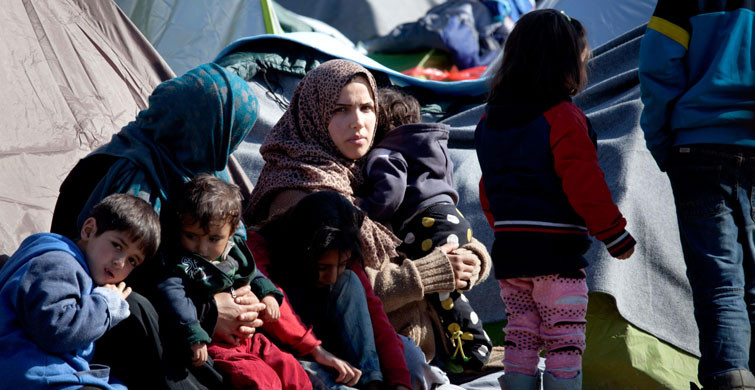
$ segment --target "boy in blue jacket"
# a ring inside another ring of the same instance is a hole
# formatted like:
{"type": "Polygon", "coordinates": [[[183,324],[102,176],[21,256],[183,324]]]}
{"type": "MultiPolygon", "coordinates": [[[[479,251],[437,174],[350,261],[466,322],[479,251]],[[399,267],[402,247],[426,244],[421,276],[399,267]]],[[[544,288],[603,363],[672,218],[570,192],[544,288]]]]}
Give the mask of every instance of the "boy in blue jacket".
{"type": "Polygon", "coordinates": [[[82,227],[79,240],[75,242],[66,237],[51,233],[39,233],[28,237],[0,270],[0,362],[0,376],[6,389],[78,389],[88,386],[106,389],[126,389],[110,378],[108,367],[89,364],[94,351],[94,341],[130,314],[125,298],[132,292],[123,281],[133,269],[154,254],[159,244],[160,228],[158,217],[148,203],[131,195],[115,194],[104,198],[94,209],[82,227]]]}
{"type": "Polygon", "coordinates": [[[755,48],[755,4],[751,1],[681,1],[659,0],[641,44],[639,63],[639,74],[643,105],[641,124],[648,148],[661,170],[667,171],[675,199],[681,242],[692,292],[701,352],[698,376],[705,389],[755,389],[752,333],[755,322],[755,212],[752,200],[755,196],[755,70],[753,63],[755,48]]]}

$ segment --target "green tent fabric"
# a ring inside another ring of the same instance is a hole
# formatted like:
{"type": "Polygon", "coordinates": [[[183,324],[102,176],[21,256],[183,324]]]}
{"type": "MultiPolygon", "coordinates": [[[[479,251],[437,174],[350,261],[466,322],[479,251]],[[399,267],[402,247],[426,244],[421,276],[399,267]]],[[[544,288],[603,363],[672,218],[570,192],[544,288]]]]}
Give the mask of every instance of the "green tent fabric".
{"type": "Polygon", "coordinates": [[[588,306],[586,339],[587,347],[583,356],[583,389],[690,389],[690,382],[697,382],[697,370],[698,358],[676,348],[637,328],[622,318],[618,311],[614,300],[610,295],[601,293],[590,293],[588,306]]]}

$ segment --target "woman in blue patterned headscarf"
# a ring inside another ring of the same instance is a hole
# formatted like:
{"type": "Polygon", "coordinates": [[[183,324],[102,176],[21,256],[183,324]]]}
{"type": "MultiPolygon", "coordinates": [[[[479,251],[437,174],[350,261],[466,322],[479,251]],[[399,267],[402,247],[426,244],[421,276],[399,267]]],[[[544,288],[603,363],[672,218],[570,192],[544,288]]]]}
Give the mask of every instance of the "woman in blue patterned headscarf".
{"type": "Polygon", "coordinates": [[[184,182],[200,173],[211,173],[227,179],[224,172],[229,157],[251,130],[257,116],[258,102],[251,89],[244,80],[213,63],[199,66],[180,77],[159,84],[149,99],[149,107],[138,114],[135,120],[127,125],[106,144],[94,152],[90,156],[102,154],[119,157],[93,191],[78,218],[78,225],[82,224],[95,204],[111,193],[127,193],[141,197],[150,202],[159,215],[163,204],[184,182]]]}
{"type": "MultiPolygon", "coordinates": [[[[244,80],[215,64],[205,64],[191,70],[184,75],[164,82],[157,86],[149,99],[149,107],[138,114],[135,120],[127,125],[106,144],[80,161],[63,183],[53,217],[52,231],[76,239],[81,225],[94,205],[111,193],[129,193],[147,200],[162,217],[163,226],[169,225],[172,216],[163,209],[186,181],[200,173],[209,173],[227,179],[225,170],[229,157],[249,133],[257,117],[258,103],[250,87],[244,80]]],[[[112,367],[113,375],[128,382],[130,388],[204,388],[183,368],[183,362],[174,362],[166,354],[157,326],[159,319],[154,307],[142,296],[132,293],[128,300],[133,315],[96,342],[100,361],[112,367]],[[139,362],[139,375],[128,375],[135,362],[139,362]]],[[[206,324],[219,337],[243,337],[257,325],[256,314],[261,308],[240,289],[234,302],[229,295],[212,299],[200,309],[207,319],[206,324]]],[[[152,283],[150,267],[160,262],[152,261],[138,268],[127,281],[138,292],[149,294],[152,283]]],[[[198,375],[203,378],[215,378],[217,373],[198,375]]]]}

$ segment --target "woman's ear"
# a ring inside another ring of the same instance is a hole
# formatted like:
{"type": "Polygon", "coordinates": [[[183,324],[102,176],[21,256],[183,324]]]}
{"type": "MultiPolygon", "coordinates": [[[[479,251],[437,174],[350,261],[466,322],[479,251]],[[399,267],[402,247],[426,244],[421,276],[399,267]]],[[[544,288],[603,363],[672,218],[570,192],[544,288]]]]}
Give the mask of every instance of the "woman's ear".
{"type": "Polygon", "coordinates": [[[80,235],[81,240],[87,240],[95,236],[97,232],[97,226],[95,218],[89,217],[84,223],[80,235]]]}

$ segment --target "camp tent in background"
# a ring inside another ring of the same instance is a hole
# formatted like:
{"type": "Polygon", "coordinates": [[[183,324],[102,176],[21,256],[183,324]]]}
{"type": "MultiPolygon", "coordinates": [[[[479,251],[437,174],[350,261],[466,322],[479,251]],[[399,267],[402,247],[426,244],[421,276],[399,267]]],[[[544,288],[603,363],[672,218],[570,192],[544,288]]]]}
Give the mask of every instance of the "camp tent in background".
{"type": "Polygon", "coordinates": [[[0,12],[0,65],[4,70],[0,76],[0,115],[4,121],[0,137],[0,256],[13,253],[22,240],[30,234],[49,230],[60,183],[80,158],[107,141],[141,109],[146,107],[148,96],[158,83],[174,75],[156,51],[112,1],[61,0],[57,1],[32,1],[12,0],[4,2],[0,12]]]}
{"type": "Polygon", "coordinates": [[[588,38],[591,47],[595,48],[606,43],[612,39],[636,27],[647,23],[655,8],[656,0],[634,0],[630,1],[622,0],[542,0],[538,6],[540,8],[552,8],[561,10],[568,15],[576,17],[587,26],[588,38]]]}
{"type": "Polygon", "coordinates": [[[415,21],[425,15],[428,10],[434,6],[445,3],[445,0],[339,0],[315,1],[287,0],[278,0],[279,4],[285,8],[300,15],[319,20],[333,27],[354,42],[363,41],[387,34],[395,27],[403,23],[415,21]]]}
{"type": "Polygon", "coordinates": [[[200,64],[211,61],[220,50],[236,39],[271,32],[282,32],[269,7],[271,2],[265,1],[230,0],[194,1],[168,0],[164,1],[138,0],[115,0],[117,4],[123,11],[138,27],[176,74],[180,75],[200,64]]]}
{"type": "MultiPolygon", "coordinates": [[[[697,334],[682,260],[671,193],[667,178],[658,170],[646,148],[638,122],[641,109],[636,71],[638,50],[643,28],[610,32],[605,26],[616,25],[609,15],[639,15],[654,6],[646,1],[628,2],[597,0],[591,6],[565,11],[585,22],[589,32],[608,30],[601,38],[608,44],[596,47],[588,89],[574,101],[587,113],[599,135],[600,160],[615,199],[628,218],[631,232],[641,240],[637,253],[629,262],[612,261],[597,242],[588,254],[591,301],[588,313],[588,347],[585,357],[585,388],[686,388],[696,373],[697,334]],[[616,8],[620,13],[601,10],[603,6],[616,8]],[[592,20],[594,14],[605,15],[592,20]]],[[[153,87],[174,74],[111,0],[11,0],[0,12],[0,60],[5,68],[2,113],[7,122],[0,138],[0,254],[11,254],[26,235],[48,229],[60,182],[80,157],[107,140],[143,108],[153,87]]],[[[460,209],[471,220],[477,237],[490,246],[493,237],[480,210],[477,195],[479,172],[472,140],[474,127],[484,108],[485,80],[448,83],[425,81],[403,76],[356,51],[346,38],[312,32],[281,35],[254,35],[221,49],[252,27],[274,28],[274,6],[263,8],[264,1],[246,1],[241,12],[208,10],[198,6],[181,14],[163,11],[154,16],[135,5],[128,11],[139,23],[152,23],[153,31],[161,31],[149,39],[180,39],[185,19],[195,18],[190,30],[213,32],[206,49],[196,41],[170,44],[159,51],[183,48],[202,56],[177,55],[176,61],[185,60],[186,69],[217,57],[218,62],[246,78],[260,99],[260,119],[235,156],[253,182],[264,164],[257,150],[265,135],[281,115],[295,87],[306,71],[333,57],[353,58],[372,69],[381,83],[392,81],[413,90],[424,104],[424,120],[442,121],[452,126],[451,148],[461,200],[460,209]],[[253,26],[217,26],[219,15],[251,15],[253,26]]],[[[492,278],[469,295],[484,322],[504,320],[497,284],[492,278]]],[[[400,6],[413,6],[412,1],[360,1],[389,14],[400,6]]],[[[498,389],[495,379],[464,384],[467,389],[498,389]]],[[[339,0],[317,2],[315,6],[333,9],[339,0]]],[[[561,1],[555,7],[581,4],[587,0],[561,1]]],[[[182,5],[178,1],[153,4],[157,11],[164,4],[182,5]]],[[[359,21],[366,26],[376,21],[359,21]]]]}

